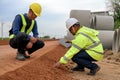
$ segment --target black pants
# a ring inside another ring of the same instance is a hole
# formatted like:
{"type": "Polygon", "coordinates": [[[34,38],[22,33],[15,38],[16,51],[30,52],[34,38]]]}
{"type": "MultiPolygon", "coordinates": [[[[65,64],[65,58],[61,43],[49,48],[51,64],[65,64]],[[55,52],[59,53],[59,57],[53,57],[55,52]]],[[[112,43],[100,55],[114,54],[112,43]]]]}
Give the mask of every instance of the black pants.
{"type": "Polygon", "coordinates": [[[27,35],[25,33],[21,33],[15,37],[11,39],[10,39],[9,43],[12,48],[17,49],[18,49],[18,52],[22,53],[26,52],[24,51],[27,50],[29,54],[30,54],[39,49],[43,47],[44,46],[44,42],[40,40],[37,40],[37,42],[33,44],[32,48],[28,49],[26,49],[26,46],[29,42],[28,38],[27,40],[27,35]]]}
{"type": "Polygon", "coordinates": [[[93,61],[97,61],[95,60],[91,57],[90,57],[86,51],[85,50],[81,50],[81,51],[77,53],[77,54],[73,56],[72,61],[76,63],[78,63],[76,64],[80,67],[78,68],[84,69],[85,67],[91,70],[93,70],[97,68],[99,66],[97,64],[92,62],[93,61]]]}

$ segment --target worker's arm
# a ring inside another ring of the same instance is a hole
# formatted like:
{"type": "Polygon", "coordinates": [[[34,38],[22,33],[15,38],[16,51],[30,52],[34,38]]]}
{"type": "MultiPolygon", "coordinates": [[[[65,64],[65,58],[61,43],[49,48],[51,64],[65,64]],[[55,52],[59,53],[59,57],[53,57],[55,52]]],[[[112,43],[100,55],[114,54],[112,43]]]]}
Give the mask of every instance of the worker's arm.
{"type": "Polygon", "coordinates": [[[59,68],[61,65],[66,64],[67,64],[70,59],[72,58],[75,53],[79,52],[79,50],[74,47],[75,46],[72,46],[63,57],[62,56],[58,62],[54,64],[54,67],[59,68]]]}
{"type": "Polygon", "coordinates": [[[32,30],[33,34],[33,37],[38,38],[39,33],[38,32],[37,22],[35,20],[35,22],[34,26],[32,30]]]}
{"type": "Polygon", "coordinates": [[[16,15],[14,20],[13,23],[12,28],[13,26],[13,32],[12,30],[13,34],[15,34],[16,35],[20,33],[20,26],[22,26],[22,22],[21,17],[20,15],[16,15]]]}
{"type": "Polygon", "coordinates": [[[38,32],[36,20],[34,26],[32,30],[33,34],[33,36],[27,36],[30,38],[30,42],[33,43],[34,43],[39,39],[38,36],[38,32]]]}
{"type": "Polygon", "coordinates": [[[74,47],[72,43],[72,45],[71,48],[66,52],[64,56],[60,58],[59,62],[62,64],[67,64],[69,61],[69,59],[70,61],[72,57],[80,51],[80,50],[74,47]]]}
{"type": "Polygon", "coordinates": [[[62,65],[67,64],[70,59],[78,52],[81,51],[72,46],[63,57],[62,56],[58,62],[54,64],[54,67],[58,68],[62,65]]]}
{"type": "Polygon", "coordinates": [[[74,55],[76,54],[87,45],[87,38],[82,35],[78,35],[80,36],[76,36],[78,37],[73,40],[72,41],[72,46],[71,47],[64,56],[60,58],[59,63],[63,64],[67,64],[69,60],[71,60],[74,55]]]}

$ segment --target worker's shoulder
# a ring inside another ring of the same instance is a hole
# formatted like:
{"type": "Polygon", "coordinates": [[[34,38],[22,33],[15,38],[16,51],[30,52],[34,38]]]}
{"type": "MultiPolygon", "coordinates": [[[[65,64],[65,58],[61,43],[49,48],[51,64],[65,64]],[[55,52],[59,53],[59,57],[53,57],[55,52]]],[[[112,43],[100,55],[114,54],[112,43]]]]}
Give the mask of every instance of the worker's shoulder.
{"type": "Polygon", "coordinates": [[[26,16],[28,14],[23,13],[25,14],[22,13],[18,13],[20,14],[16,14],[16,17],[21,17],[21,15],[26,16]]]}
{"type": "Polygon", "coordinates": [[[21,18],[20,14],[18,14],[14,17],[17,18],[19,18],[17,19],[21,18]]]}
{"type": "Polygon", "coordinates": [[[25,18],[25,14],[21,13],[20,14],[16,14],[15,19],[16,20],[21,20],[21,16],[22,14],[25,18]]]}

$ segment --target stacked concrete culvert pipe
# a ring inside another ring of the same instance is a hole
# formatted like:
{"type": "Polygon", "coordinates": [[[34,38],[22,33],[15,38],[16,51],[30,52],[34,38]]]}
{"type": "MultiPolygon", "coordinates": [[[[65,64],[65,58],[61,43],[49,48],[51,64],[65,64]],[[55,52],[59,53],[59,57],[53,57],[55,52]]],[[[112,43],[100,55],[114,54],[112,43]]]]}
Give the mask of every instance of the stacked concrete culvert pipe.
{"type": "Polygon", "coordinates": [[[118,47],[118,51],[120,51],[120,28],[118,28],[118,40],[119,42],[118,45],[119,43],[118,47]]]}
{"type": "Polygon", "coordinates": [[[95,17],[92,17],[90,21],[91,23],[90,28],[95,29],[95,17]]]}
{"type": "MultiPolygon", "coordinates": [[[[97,15],[91,15],[91,14],[90,10],[71,10],[70,14],[70,18],[75,18],[79,20],[77,21],[79,21],[81,25],[83,25],[87,27],[89,27],[93,29],[97,29],[99,31],[99,35],[98,36],[100,39],[103,45],[104,49],[111,49],[115,51],[118,51],[120,47],[119,48],[120,42],[120,37],[117,35],[120,35],[120,30],[115,30],[117,31],[112,30],[114,29],[114,20],[112,16],[108,16],[104,15],[105,16],[97,15]]],[[[69,39],[73,39],[73,36],[71,36],[68,34],[66,35],[64,39],[65,39],[64,42],[65,42],[66,38],[69,39]]],[[[63,44],[66,45],[65,43],[63,44]]]]}
{"type": "Polygon", "coordinates": [[[112,50],[114,53],[118,53],[116,52],[120,51],[120,29],[116,29],[114,33],[114,37],[113,41],[112,50]]]}
{"type": "Polygon", "coordinates": [[[100,30],[113,30],[114,28],[114,20],[112,16],[104,16],[96,15],[94,19],[94,23],[95,29],[100,30]]]}
{"type": "Polygon", "coordinates": [[[65,38],[60,39],[59,42],[60,44],[67,48],[69,48],[71,45],[71,43],[67,43],[65,42],[70,41],[74,39],[76,37],[74,36],[67,30],[67,35],[63,37],[65,38]]]}
{"type": "Polygon", "coordinates": [[[67,36],[63,37],[67,40],[72,40],[76,37],[74,36],[73,36],[67,29],[67,36]]]}
{"type": "Polygon", "coordinates": [[[59,43],[65,47],[68,48],[71,46],[71,43],[66,43],[67,40],[64,38],[63,38],[59,40],[59,43]]]}
{"type": "Polygon", "coordinates": [[[76,18],[80,23],[80,24],[85,26],[90,27],[90,24],[91,14],[90,10],[71,10],[70,14],[70,18],[76,18]]]}
{"type": "Polygon", "coordinates": [[[99,35],[98,36],[101,41],[103,45],[103,48],[106,49],[112,49],[113,38],[114,36],[114,31],[101,30],[99,30],[99,35]]]}
{"type": "MultiPolygon", "coordinates": [[[[116,40],[118,40],[118,38],[117,37],[119,36],[116,36],[116,34],[114,34],[114,31],[99,30],[99,35],[98,36],[101,41],[102,42],[103,46],[104,49],[112,49],[113,41],[115,41],[115,44],[114,45],[115,47],[113,47],[114,50],[118,49],[118,42],[116,43],[116,40]],[[115,38],[113,39],[113,38],[115,38]],[[117,39],[116,39],[117,38],[117,39]],[[117,47],[116,47],[117,46],[117,47]]],[[[71,46],[71,43],[66,43],[67,40],[71,40],[74,39],[74,36],[71,35],[70,33],[67,33],[67,35],[64,38],[59,40],[59,41],[61,45],[65,46],[65,47],[67,47],[67,48],[71,46]]],[[[120,31],[119,31],[120,32],[120,31]]],[[[118,34],[118,33],[117,33],[118,34]]]]}
{"type": "Polygon", "coordinates": [[[113,46],[114,37],[117,35],[114,35],[114,30],[113,32],[114,26],[114,20],[112,16],[105,16],[101,15],[103,16],[97,15],[93,18],[93,26],[95,27],[92,27],[100,32],[100,33],[98,37],[99,37],[103,45],[104,49],[112,49],[112,44],[113,46]]]}

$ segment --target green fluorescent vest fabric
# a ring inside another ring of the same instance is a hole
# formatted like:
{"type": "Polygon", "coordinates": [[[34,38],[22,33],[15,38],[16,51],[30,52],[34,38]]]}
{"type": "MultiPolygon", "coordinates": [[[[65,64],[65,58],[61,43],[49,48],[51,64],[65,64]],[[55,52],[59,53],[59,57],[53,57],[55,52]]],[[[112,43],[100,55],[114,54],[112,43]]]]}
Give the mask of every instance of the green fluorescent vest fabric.
{"type": "Polygon", "coordinates": [[[103,56],[103,51],[104,53],[102,44],[97,36],[98,36],[99,32],[93,29],[88,28],[84,26],[82,26],[77,32],[75,36],[76,36],[74,40],[72,40],[72,46],[71,47],[63,57],[62,56],[59,62],[63,64],[65,64],[76,54],[82,49],[84,49],[93,59],[98,60],[102,60],[103,56]]]}

